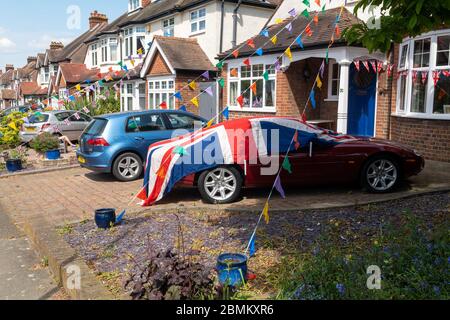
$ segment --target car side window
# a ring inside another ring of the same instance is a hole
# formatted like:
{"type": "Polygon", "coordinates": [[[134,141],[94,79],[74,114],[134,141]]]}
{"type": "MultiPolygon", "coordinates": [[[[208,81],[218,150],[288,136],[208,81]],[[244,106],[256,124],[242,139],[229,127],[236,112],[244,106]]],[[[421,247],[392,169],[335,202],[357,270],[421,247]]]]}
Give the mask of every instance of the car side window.
{"type": "Polygon", "coordinates": [[[188,130],[195,129],[196,122],[197,123],[201,123],[203,122],[199,119],[188,115],[182,114],[167,114],[171,127],[176,130],[179,129],[184,129],[188,130]]]}
{"type": "Polygon", "coordinates": [[[70,115],[70,113],[64,112],[56,114],[55,115],[56,119],[61,122],[67,119],[70,115]]]}
{"type": "Polygon", "coordinates": [[[90,122],[92,120],[91,117],[88,116],[88,115],[81,113],[79,113],[79,114],[81,121],[86,122],[90,122]]]}
{"type": "Polygon", "coordinates": [[[166,130],[166,126],[164,125],[164,121],[161,115],[148,114],[144,115],[139,115],[128,118],[126,128],[126,132],[148,132],[155,131],[166,130]]]}

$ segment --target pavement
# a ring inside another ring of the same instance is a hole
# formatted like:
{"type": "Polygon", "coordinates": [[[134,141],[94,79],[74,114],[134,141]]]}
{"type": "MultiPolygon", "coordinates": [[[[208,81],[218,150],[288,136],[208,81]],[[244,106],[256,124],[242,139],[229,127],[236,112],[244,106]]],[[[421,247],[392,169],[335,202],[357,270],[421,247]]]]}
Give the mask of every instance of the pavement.
{"type": "Polygon", "coordinates": [[[53,280],[48,269],[42,266],[40,260],[32,248],[28,240],[10,220],[6,214],[0,211],[0,300],[43,300],[54,299],[59,293],[60,289],[53,280]]]}

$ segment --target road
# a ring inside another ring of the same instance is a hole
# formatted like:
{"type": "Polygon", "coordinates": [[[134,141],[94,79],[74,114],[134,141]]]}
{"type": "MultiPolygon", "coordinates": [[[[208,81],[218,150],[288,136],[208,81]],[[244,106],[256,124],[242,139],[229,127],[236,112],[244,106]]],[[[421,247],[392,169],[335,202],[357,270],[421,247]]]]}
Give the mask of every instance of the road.
{"type": "Polygon", "coordinates": [[[0,300],[58,300],[63,299],[63,295],[58,287],[52,279],[47,268],[42,267],[41,262],[32,248],[28,240],[10,220],[6,214],[0,212],[0,300]]]}

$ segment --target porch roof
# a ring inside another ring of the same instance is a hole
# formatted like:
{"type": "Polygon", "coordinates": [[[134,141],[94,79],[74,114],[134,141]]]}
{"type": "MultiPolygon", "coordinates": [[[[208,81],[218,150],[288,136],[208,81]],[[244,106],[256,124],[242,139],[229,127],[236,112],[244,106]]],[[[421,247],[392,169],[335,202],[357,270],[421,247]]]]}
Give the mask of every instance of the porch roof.
{"type": "MultiPolygon", "coordinates": [[[[273,44],[268,38],[260,34],[250,38],[254,41],[256,48],[262,48],[265,54],[272,53],[283,53],[294,41],[294,45],[291,46],[292,52],[301,49],[295,42],[296,38],[306,27],[311,20],[303,16],[301,16],[296,19],[290,18],[286,19],[281,23],[272,25],[267,28],[271,37],[276,34],[281,30],[285,28],[290,22],[292,25],[292,32],[286,30],[278,35],[277,43],[273,44]]],[[[318,49],[327,47],[330,43],[331,35],[335,32],[334,27],[337,17],[341,9],[335,8],[319,13],[319,24],[311,23],[311,29],[313,33],[311,37],[304,35],[302,37],[302,41],[304,45],[304,50],[318,49]]],[[[342,31],[346,28],[360,22],[358,18],[345,8],[344,9],[338,25],[342,31]]],[[[238,58],[246,57],[254,54],[256,50],[245,44],[239,51],[238,58]]],[[[228,56],[227,60],[234,59],[234,56],[230,56],[235,50],[243,45],[242,43],[231,49],[218,55],[221,60],[228,56]]],[[[334,40],[334,47],[339,46],[344,46],[348,43],[342,38],[334,40]]],[[[312,11],[311,16],[316,15],[312,11]]],[[[251,39],[247,39],[244,43],[246,43],[251,39]]]]}

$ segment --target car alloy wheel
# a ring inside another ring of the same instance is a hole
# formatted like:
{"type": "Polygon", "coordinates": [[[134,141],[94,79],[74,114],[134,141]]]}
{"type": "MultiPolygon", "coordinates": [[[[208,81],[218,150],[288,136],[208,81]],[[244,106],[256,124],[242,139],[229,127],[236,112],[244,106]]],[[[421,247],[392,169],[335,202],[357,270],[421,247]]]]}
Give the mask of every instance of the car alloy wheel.
{"type": "Polygon", "coordinates": [[[235,194],[237,187],[237,182],[236,178],[232,172],[226,168],[218,168],[208,173],[204,181],[204,185],[207,195],[215,201],[221,202],[225,202],[231,198],[235,194]]]}
{"type": "Polygon", "coordinates": [[[126,179],[132,179],[136,178],[139,174],[140,170],[140,165],[137,160],[132,157],[123,157],[118,164],[118,171],[121,176],[126,179]]]}
{"type": "Polygon", "coordinates": [[[397,167],[392,161],[385,159],[380,159],[373,162],[368,168],[366,175],[368,183],[372,189],[378,192],[384,192],[389,190],[394,187],[397,182],[399,176],[397,167]]]}

